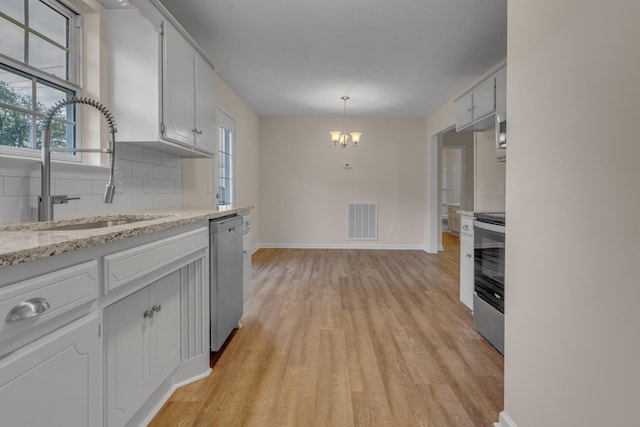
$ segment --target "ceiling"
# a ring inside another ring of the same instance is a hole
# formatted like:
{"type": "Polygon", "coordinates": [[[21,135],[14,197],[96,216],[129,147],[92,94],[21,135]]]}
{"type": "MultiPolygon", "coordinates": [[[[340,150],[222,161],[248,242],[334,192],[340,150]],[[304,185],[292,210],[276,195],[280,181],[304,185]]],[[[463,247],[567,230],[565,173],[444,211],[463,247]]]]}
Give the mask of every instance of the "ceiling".
{"type": "Polygon", "coordinates": [[[349,117],[424,118],[458,94],[482,74],[506,56],[506,30],[507,0],[170,0],[160,0],[209,56],[222,79],[240,95],[259,116],[282,116],[317,117],[342,115],[343,109],[342,95],[350,96],[347,107],[349,117]]]}

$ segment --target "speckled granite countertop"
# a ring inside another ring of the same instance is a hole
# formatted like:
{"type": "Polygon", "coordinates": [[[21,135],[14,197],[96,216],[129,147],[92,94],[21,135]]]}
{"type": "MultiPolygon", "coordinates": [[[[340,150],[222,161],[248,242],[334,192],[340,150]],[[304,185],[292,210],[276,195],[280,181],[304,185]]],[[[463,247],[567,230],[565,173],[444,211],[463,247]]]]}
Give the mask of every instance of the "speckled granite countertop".
{"type": "Polygon", "coordinates": [[[48,222],[24,223],[4,226],[0,226],[0,267],[7,266],[106,243],[189,224],[236,214],[251,210],[253,206],[238,207],[221,209],[214,207],[188,207],[157,209],[140,211],[109,215],[64,219],[48,222]],[[101,228],[77,230],[44,230],[51,227],[90,222],[121,219],[141,220],[141,221],[101,228]]]}

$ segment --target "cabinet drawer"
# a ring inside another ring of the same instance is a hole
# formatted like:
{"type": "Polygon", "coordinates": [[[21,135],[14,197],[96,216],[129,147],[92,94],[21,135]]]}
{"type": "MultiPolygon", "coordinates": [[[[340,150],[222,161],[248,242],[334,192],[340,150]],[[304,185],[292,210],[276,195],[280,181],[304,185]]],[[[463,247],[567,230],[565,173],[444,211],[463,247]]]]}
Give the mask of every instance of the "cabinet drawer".
{"type": "MultiPolygon", "coordinates": [[[[96,299],[98,295],[98,272],[97,261],[93,260],[88,262],[69,267],[28,280],[9,285],[0,289],[0,341],[20,333],[24,333],[36,328],[42,330],[43,324],[73,309],[96,299]],[[13,320],[8,319],[13,316],[13,320]]],[[[90,310],[88,308],[78,314],[78,318],[90,310]]]]}
{"type": "Polygon", "coordinates": [[[207,228],[201,228],[193,231],[170,237],[105,256],[104,259],[105,293],[112,291],[144,275],[155,271],[186,255],[208,246],[209,237],[207,228]]]}

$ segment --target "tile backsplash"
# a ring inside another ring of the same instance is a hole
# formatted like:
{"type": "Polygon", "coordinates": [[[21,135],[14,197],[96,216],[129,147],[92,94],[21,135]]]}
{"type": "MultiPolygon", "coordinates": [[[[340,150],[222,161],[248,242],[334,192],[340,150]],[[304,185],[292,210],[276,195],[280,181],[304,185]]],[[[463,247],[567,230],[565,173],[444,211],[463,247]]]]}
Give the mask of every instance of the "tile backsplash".
{"type": "MultiPolygon", "coordinates": [[[[54,206],[54,219],[78,216],[106,214],[140,209],[182,206],[182,158],[150,149],[118,142],[116,153],[116,168],[115,172],[116,194],[112,204],[102,203],[103,194],[108,175],[108,169],[74,164],[53,163],[51,193],[58,195],[63,194],[81,199],[54,206]]],[[[40,194],[40,164],[34,160],[13,160],[4,157],[0,161],[0,224],[37,221],[37,201],[40,194]]]]}

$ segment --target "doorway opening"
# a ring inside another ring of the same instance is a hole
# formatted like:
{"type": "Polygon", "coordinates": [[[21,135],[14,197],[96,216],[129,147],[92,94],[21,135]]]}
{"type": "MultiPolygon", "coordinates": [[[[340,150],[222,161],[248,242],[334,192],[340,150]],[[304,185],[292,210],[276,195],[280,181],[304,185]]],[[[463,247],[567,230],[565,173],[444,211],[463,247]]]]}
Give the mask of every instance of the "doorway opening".
{"type": "Polygon", "coordinates": [[[451,124],[431,135],[428,148],[429,158],[428,166],[429,170],[427,220],[427,252],[434,253],[444,250],[442,242],[442,233],[452,231],[457,234],[459,227],[459,217],[458,210],[473,211],[474,197],[473,193],[474,159],[474,139],[473,132],[455,132],[455,124],[451,124]]]}

